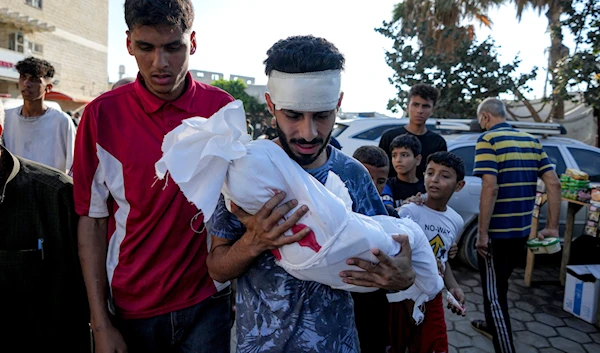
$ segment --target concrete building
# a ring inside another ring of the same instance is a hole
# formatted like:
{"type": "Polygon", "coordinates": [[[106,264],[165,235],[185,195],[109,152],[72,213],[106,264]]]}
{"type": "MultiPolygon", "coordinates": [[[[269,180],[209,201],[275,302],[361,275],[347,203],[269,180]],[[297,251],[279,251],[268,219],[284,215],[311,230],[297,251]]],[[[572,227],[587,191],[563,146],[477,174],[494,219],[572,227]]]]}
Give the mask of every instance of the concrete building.
{"type": "Polygon", "coordinates": [[[56,68],[54,92],[47,99],[57,100],[68,109],[70,104],[88,101],[108,89],[107,57],[108,29],[108,0],[66,0],[56,1],[34,0],[2,0],[0,7],[0,94],[9,94],[15,98],[21,96],[17,86],[18,74],[15,68],[15,64],[26,57],[33,56],[49,61],[56,68]]]}
{"type": "Polygon", "coordinates": [[[196,70],[190,69],[189,71],[193,78],[198,81],[207,84],[211,85],[213,81],[223,79],[224,77],[223,73],[213,72],[212,71],[196,70]]]}

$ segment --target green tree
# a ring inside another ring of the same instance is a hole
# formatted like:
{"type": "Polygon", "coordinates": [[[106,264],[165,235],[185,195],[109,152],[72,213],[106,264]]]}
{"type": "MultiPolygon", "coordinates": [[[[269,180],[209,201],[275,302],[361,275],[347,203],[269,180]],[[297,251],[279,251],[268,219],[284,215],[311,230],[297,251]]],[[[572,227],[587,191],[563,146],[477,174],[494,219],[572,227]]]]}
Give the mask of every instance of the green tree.
{"type": "Polygon", "coordinates": [[[245,90],[247,86],[245,82],[239,79],[231,80],[220,79],[212,82],[212,86],[218,87],[229,93],[233,97],[242,101],[248,120],[249,118],[253,127],[265,117],[268,116],[268,112],[266,104],[259,102],[255,97],[248,94],[245,90]]]}
{"type": "Polygon", "coordinates": [[[575,35],[575,46],[573,54],[559,61],[555,70],[560,92],[564,93],[560,98],[565,99],[576,99],[576,96],[565,94],[568,88],[583,92],[585,102],[600,111],[600,2],[593,0],[574,0],[563,4],[565,11],[566,18],[562,21],[562,25],[570,29],[575,35]]]}
{"type": "MultiPolygon", "coordinates": [[[[511,64],[503,65],[499,63],[497,49],[493,40],[489,38],[480,43],[474,42],[474,34],[471,26],[462,26],[460,21],[468,17],[464,9],[461,16],[449,16],[456,22],[426,21],[430,14],[440,13],[442,5],[453,1],[439,0],[426,2],[404,1],[396,5],[392,21],[383,23],[382,27],[375,30],[394,41],[392,49],[386,52],[386,61],[395,72],[390,81],[398,90],[398,96],[389,101],[388,108],[395,112],[400,107],[406,106],[409,87],[420,82],[433,84],[441,90],[441,96],[434,115],[443,118],[476,117],[476,107],[484,98],[510,92],[524,99],[520,90],[530,90],[525,84],[535,76],[536,67],[529,74],[517,75],[516,70],[520,62],[517,57],[511,64]],[[423,14],[420,21],[415,14],[423,14]],[[414,10],[423,5],[420,11],[414,10]]],[[[488,17],[481,11],[470,10],[470,13],[476,14],[480,20],[492,24],[488,17]]],[[[454,14],[459,7],[454,7],[454,14]]],[[[468,3],[462,1],[454,3],[468,3]]]]}
{"type": "Polygon", "coordinates": [[[433,45],[424,49],[428,52],[451,52],[456,44],[466,40],[472,41],[475,36],[474,26],[470,24],[464,24],[464,20],[474,20],[480,24],[491,28],[492,22],[487,14],[488,10],[503,2],[503,0],[403,0],[394,6],[391,24],[398,24],[398,35],[417,38],[422,45],[425,41],[433,45]]]}
{"type": "Polygon", "coordinates": [[[553,103],[550,119],[564,119],[564,102],[563,98],[566,92],[562,88],[555,70],[559,61],[563,59],[569,55],[569,50],[563,43],[563,36],[560,18],[566,6],[570,7],[571,0],[513,0],[517,8],[517,18],[520,22],[524,10],[530,8],[537,10],[540,14],[544,11],[548,20],[551,43],[549,53],[548,71],[552,76],[551,83],[553,88],[551,98],[553,103]]]}

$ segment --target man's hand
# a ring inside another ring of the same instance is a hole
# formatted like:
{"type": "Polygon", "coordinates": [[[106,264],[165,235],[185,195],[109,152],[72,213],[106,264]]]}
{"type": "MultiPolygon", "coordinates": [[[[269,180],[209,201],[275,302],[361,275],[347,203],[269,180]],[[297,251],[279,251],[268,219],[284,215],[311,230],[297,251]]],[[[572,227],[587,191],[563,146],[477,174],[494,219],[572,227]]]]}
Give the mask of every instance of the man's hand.
{"type": "Polygon", "coordinates": [[[95,353],[128,353],[127,347],[123,338],[119,331],[112,325],[108,325],[100,328],[95,328],[92,330],[95,349],[95,353]]]}
{"type": "Polygon", "coordinates": [[[258,256],[264,251],[278,248],[284,245],[297,242],[306,236],[312,230],[308,227],[291,236],[287,236],[283,234],[295,225],[308,211],[308,207],[303,205],[297,210],[286,220],[282,223],[278,224],[281,219],[284,219],[285,215],[298,205],[297,200],[292,200],[280,205],[285,198],[285,192],[280,192],[273,197],[253,216],[247,213],[232,202],[231,207],[232,212],[241,222],[245,226],[247,230],[243,237],[245,239],[246,245],[250,247],[254,256],[258,256]]]}
{"type": "MultiPolygon", "coordinates": [[[[449,289],[449,291],[460,304],[464,309],[465,297],[464,293],[460,287],[457,287],[449,289]]],[[[466,310],[460,309],[449,303],[448,304],[448,308],[454,313],[458,315],[466,316],[466,310]]]]}
{"type": "Polygon", "coordinates": [[[454,259],[456,256],[458,252],[458,247],[456,242],[453,242],[449,250],[448,255],[449,259],[454,259]]]}
{"type": "Polygon", "coordinates": [[[417,193],[417,194],[410,197],[402,201],[402,205],[408,204],[409,203],[413,203],[420,206],[424,203],[425,200],[420,192],[417,193]]]}
{"type": "Polygon", "coordinates": [[[374,264],[368,261],[356,258],[347,259],[347,264],[356,266],[366,271],[344,271],[339,274],[345,283],[366,287],[374,287],[394,291],[404,290],[411,286],[414,282],[415,274],[412,268],[412,250],[407,235],[393,235],[394,240],[401,244],[401,250],[399,254],[393,258],[391,258],[377,249],[371,251],[379,260],[379,264],[374,264]]]}
{"type": "Polygon", "coordinates": [[[547,237],[553,237],[557,238],[559,237],[559,233],[558,229],[546,228],[545,228],[538,232],[537,237],[540,240],[542,240],[546,238],[547,237]]]}
{"type": "Polygon", "coordinates": [[[488,256],[488,247],[489,235],[486,233],[479,233],[477,237],[476,245],[479,255],[485,258],[488,256]]]}

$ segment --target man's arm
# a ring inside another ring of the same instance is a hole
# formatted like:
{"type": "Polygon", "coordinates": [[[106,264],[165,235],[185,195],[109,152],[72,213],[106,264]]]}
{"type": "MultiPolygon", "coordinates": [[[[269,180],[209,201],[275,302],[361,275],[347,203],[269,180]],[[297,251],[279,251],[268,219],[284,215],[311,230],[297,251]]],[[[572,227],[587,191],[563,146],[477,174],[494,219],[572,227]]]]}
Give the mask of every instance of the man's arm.
{"type": "Polygon", "coordinates": [[[486,257],[488,249],[488,242],[489,238],[488,231],[497,197],[499,188],[497,184],[497,179],[496,175],[490,174],[484,174],[482,177],[482,188],[480,198],[480,210],[478,222],[478,227],[477,250],[481,256],[486,257]]]}
{"type": "Polygon", "coordinates": [[[256,215],[250,215],[233,203],[231,208],[234,214],[246,228],[244,235],[236,242],[214,236],[210,252],[207,259],[207,266],[211,277],[221,283],[239,277],[248,270],[254,260],[265,251],[276,249],[284,245],[296,242],[305,237],[311,230],[307,227],[291,236],[285,236],[284,233],[297,223],[308,211],[307,206],[302,206],[289,217],[285,222],[278,224],[281,219],[297,205],[297,200],[292,200],[280,205],[286,194],[282,192],[277,194],[266,203],[256,215]]]}
{"type": "Polygon", "coordinates": [[[546,191],[548,199],[547,204],[547,219],[545,228],[538,233],[538,237],[542,239],[545,237],[559,237],[558,231],[561,203],[561,187],[559,178],[554,170],[549,170],[540,177],[546,186],[546,191]]]}
{"type": "Polygon", "coordinates": [[[108,308],[108,280],[106,270],[107,238],[107,218],[92,218],[81,215],[78,226],[78,233],[79,255],[89,303],[91,315],[91,327],[93,331],[96,349],[97,353],[127,352],[123,338],[112,323],[108,308]]]}

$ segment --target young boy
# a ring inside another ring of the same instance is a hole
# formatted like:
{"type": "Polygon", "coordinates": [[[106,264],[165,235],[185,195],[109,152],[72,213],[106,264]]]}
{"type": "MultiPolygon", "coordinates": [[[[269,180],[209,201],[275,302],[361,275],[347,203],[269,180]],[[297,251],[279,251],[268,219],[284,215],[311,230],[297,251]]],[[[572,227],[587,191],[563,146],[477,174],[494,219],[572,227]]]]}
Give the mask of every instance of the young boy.
{"type": "Polygon", "coordinates": [[[382,198],[385,205],[390,205],[396,209],[404,204],[405,200],[420,193],[425,193],[425,189],[423,180],[419,179],[416,174],[417,168],[421,162],[421,143],[414,135],[406,134],[395,137],[390,145],[393,167],[397,176],[390,178],[387,182],[387,187],[383,192],[382,198]]]}
{"type": "MultiPolygon", "coordinates": [[[[464,223],[460,215],[446,204],[454,193],[461,190],[464,185],[464,162],[460,157],[448,152],[436,152],[428,157],[424,181],[427,197],[422,205],[411,203],[405,205],[399,209],[399,217],[409,217],[421,226],[430,243],[435,255],[441,263],[444,281],[446,288],[463,307],[465,299],[464,294],[454,277],[448,259],[448,253],[456,237],[462,228],[464,223]]],[[[392,347],[391,352],[402,353],[408,348],[411,353],[448,352],[448,343],[441,292],[432,300],[425,304],[425,317],[421,325],[416,326],[411,317],[412,310],[410,302],[390,303],[390,335],[392,347]]],[[[449,304],[453,312],[465,316],[465,311],[449,304]]]]}
{"type": "MultiPolygon", "coordinates": [[[[368,146],[361,146],[354,152],[353,157],[363,164],[367,169],[380,196],[386,193],[391,195],[391,191],[386,183],[388,179],[389,167],[389,162],[388,157],[384,150],[376,146],[366,145],[368,146]]],[[[383,201],[387,211],[390,216],[399,217],[397,212],[391,203],[383,201]]]]}

